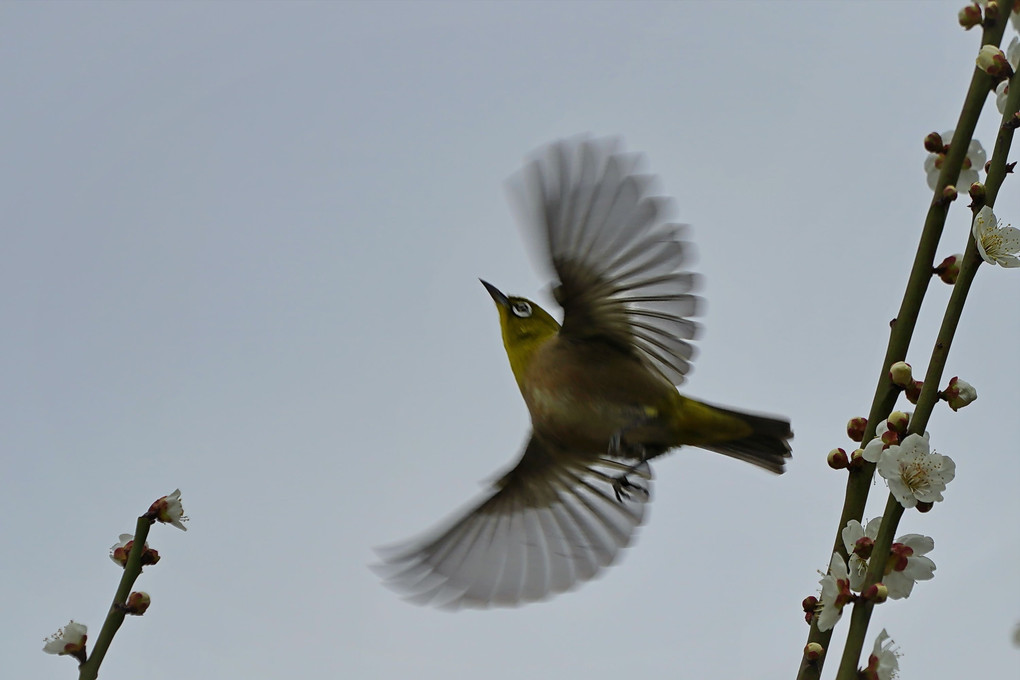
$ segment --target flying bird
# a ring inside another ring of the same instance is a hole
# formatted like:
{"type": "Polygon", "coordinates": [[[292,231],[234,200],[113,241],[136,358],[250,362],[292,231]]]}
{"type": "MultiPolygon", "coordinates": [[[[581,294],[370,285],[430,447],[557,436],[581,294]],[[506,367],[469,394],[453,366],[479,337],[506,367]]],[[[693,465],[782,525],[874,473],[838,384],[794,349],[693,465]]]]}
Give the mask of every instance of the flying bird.
{"type": "Polygon", "coordinates": [[[679,394],[695,349],[698,276],[688,271],[690,246],[682,240],[684,226],[670,222],[671,202],[652,193],[653,177],[639,172],[640,156],[621,152],[618,141],[583,137],[554,143],[539,151],[510,182],[510,192],[525,228],[539,245],[541,263],[555,279],[553,295],[563,312],[562,323],[529,299],[506,295],[490,283],[481,281],[497,307],[506,354],[532,420],[532,430],[517,462],[495,482],[484,499],[437,530],[403,544],[378,550],[383,562],[375,567],[386,584],[413,602],[451,608],[513,606],[543,600],[593,578],[616,559],[642,521],[653,489],[650,461],[681,446],[699,447],[742,460],[774,473],[783,473],[792,437],[789,420],[712,405],[679,394]]]}

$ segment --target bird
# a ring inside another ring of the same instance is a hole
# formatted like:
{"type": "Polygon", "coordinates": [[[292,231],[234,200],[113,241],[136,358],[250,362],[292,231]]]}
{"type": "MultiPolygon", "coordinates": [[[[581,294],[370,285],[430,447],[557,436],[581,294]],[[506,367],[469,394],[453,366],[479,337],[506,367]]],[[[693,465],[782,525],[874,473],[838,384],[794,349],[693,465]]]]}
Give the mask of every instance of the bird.
{"type": "Polygon", "coordinates": [[[699,447],[745,461],[774,473],[782,473],[791,452],[789,419],[716,406],[682,395],[678,390],[690,369],[699,326],[694,320],[702,301],[696,294],[700,278],[689,270],[691,247],[684,239],[686,226],[671,222],[672,201],[654,194],[655,177],[642,172],[643,156],[624,152],[618,139],[581,136],[554,142],[541,149],[507,183],[525,233],[533,239],[539,263],[554,280],[553,297],[563,311],[562,323],[530,299],[506,295],[489,282],[481,281],[497,308],[503,341],[511,369],[531,417],[532,429],[517,462],[495,480],[482,498],[434,530],[403,543],[376,550],[382,562],[373,566],[386,585],[414,603],[449,609],[511,607],[544,600],[591,580],[617,559],[643,521],[652,490],[651,460],[680,447],[699,447]]]}

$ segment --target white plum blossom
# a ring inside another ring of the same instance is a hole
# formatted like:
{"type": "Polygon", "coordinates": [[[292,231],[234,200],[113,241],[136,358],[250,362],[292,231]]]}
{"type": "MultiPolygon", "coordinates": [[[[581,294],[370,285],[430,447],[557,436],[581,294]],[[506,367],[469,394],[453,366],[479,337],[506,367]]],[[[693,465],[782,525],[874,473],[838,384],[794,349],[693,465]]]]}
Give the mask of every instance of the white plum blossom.
{"type": "Polygon", "coordinates": [[[982,259],[989,264],[997,264],[1006,268],[1020,267],[1020,258],[1016,257],[1020,249],[1020,229],[1008,225],[1003,228],[989,206],[983,206],[974,219],[972,229],[972,234],[982,259]]]}
{"type": "Polygon", "coordinates": [[[954,376],[950,381],[946,389],[943,393],[943,398],[945,399],[952,410],[956,411],[971,403],[977,399],[977,393],[975,388],[971,385],[957,376],[954,376]]]}
{"type": "Polygon", "coordinates": [[[881,525],[882,517],[880,516],[870,520],[866,527],[856,520],[850,520],[841,532],[843,542],[849,556],[848,572],[851,589],[859,592],[864,583],[872,547],[881,525]]]}
{"type": "Polygon", "coordinates": [[[838,553],[833,553],[829,567],[829,572],[819,582],[821,586],[821,593],[819,598],[820,608],[817,620],[817,629],[822,632],[832,629],[836,622],[840,619],[844,605],[851,600],[853,596],[850,590],[849,576],[846,563],[838,553]]]}
{"type": "MultiPolygon", "coordinates": [[[[1014,71],[1020,70],[1020,37],[1014,36],[1009,44],[1005,53],[1008,62],[1014,71]]],[[[995,90],[996,94],[996,104],[1000,114],[1004,114],[1006,102],[1009,90],[1009,80],[1004,80],[997,85],[995,90]]],[[[1014,12],[1012,15],[1015,24],[1017,18],[1020,14],[1014,12]]]]}
{"type": "Polygon", "coordinates": [[[915,507],[918,502],[932,503],[943,500],[942,492],[955,476],[955,462],[947,456],[930,451],[929,442],[923,435],[910,434],[899,444],[888,447],[878,460],[877,471],[886,480],[892,495],[906,508],[915,507]]]}
{"type": "MultiPolygon", "coordinates": [[[[881,582],[885,585],[891,599],[901,599],[909,596],[916,581],[933,579],[936,564],[926,556],[934,547],[933,538],[916,534],[908,534],[898,538],[892,545],[881,582]]],[[[863,588],[874,544],[880,529],[882,517],[876,517],[869,522],[866,527],[856,520],[850,520],[840,534],[849,557],[848,567],[850,588],[859,592],[863,588]]]]}
{"type": "MultiPolygon", "coordinates": [[[[956,184],[965,191],[975,182],[979,180],[978,170],[983,170],[988,156],[978,140],[972,139],[969,145],[966,157],[956,184]]],[[[930,153],[925,161],[924,166],[929,187],[932,191],[937,187],[939,174],[946,155],[946,151],[939,153],[930,153]]],[[[940,135],[947,149],[955,131],[949,130],[940,135]]]]}
{"type": "Polygon", "coordinates": [[[183,513],[183,509],[180,499],[181,493],[180,489],[176,489],[174,492],[155,501],[150,507],[148,514],[159,522],[168,523],[186,532],[187,528],[182,523],[189,520],[183,513]]]}
{"type": "Polygon", "coordinates": [[[133,534],[120,534],[118,542],[110,548],[110,557],[114,562],[123,567],[126,563],[134,538],[133,534]]]}
{"type": "Polygon", "coordinates": [[[934,577],[935,563],[925,555],[935,548],[933,538],[916,534],[908,534],[898,538],[892,547],[883,582],[888,590],[888,596],[893,599],[901,599],[909,596],[916,581],[930,580],[934,577]]]}
{"type": "Polygon", "coordinates": [[[56,633],[45,639],[43,651],[50,654],[79,656],[83,654],[87,637],[87,626],[72,620],[65,626],[60,629],[56,633]]]}
{"type": "Polygon", "coordinates": [[[877,637],[866,668],[861,669],[860,677],[869,680],[891,680],[897,676],[899,668],[898,663],[898,652],[893,649],[893,642],[884,628],[877,637]]]}

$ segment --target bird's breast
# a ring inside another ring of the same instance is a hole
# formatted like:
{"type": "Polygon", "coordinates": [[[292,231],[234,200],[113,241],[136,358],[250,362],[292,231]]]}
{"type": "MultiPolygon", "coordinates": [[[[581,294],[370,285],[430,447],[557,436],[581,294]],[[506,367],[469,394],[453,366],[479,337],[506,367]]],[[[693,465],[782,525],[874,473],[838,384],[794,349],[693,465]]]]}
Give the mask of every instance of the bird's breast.
{"type": "Polygon", "coordinates": [[[623,353],[604,347],[571,343],[558,339],[547,343],[535,353],[521,386],[536,431],[558,442],[567,449],[600,453],[605,451],[610,439],[624,428],[631,429],[661,420],[662,412],[677,394],[675,388],[663,378],[653,373],[641,362],[623,353]]]}

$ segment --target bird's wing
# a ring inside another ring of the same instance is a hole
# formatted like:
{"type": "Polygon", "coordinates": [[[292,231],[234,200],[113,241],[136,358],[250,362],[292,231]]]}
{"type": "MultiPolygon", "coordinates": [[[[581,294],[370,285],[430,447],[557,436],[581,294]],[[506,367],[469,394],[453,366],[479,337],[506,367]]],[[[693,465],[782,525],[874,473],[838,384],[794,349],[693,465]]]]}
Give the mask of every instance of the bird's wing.
{"type": "Polygon", "coordinates": [[[694,349],[690,342],[695,336],[699,326],[688,318],[696,314],[700,299],[691,294],[697,284],[697,275],[685,270],[691,258],[690,245],[680,240],[684,226],[669,222],[670,201],[649,194],[654,177],[636,172],[641,157],[620,152],[616,141],[582,138],[557,142],[540,151],[532,162],[510,180],[511,192],[529,230],[537,233],[539,248],[551,264],[559,283],[553,294],[565,311],[561,334],[569,337],[606,340],[627,350],[635,350],[677,386],[688,372],[694,349]]]}
{"type": "Polygon", "coordinates": [[[646,463],[627,477],[637,487],[629,489],[629,496],[617,501],[612,483],[629,465],[607,457],[593,463],[580,463],[568,456],[556,455],[548,444],[533,434],[519,462],[495,484],[496,492],[434,533],[407,543],[378,551],[384,563],[374,567],[387,585],[417,604],[430,604],[448,608],[514,606],[545,599],[592,578],[613,561],[641,523],[651,491],[651,472],[646,463]]]}

